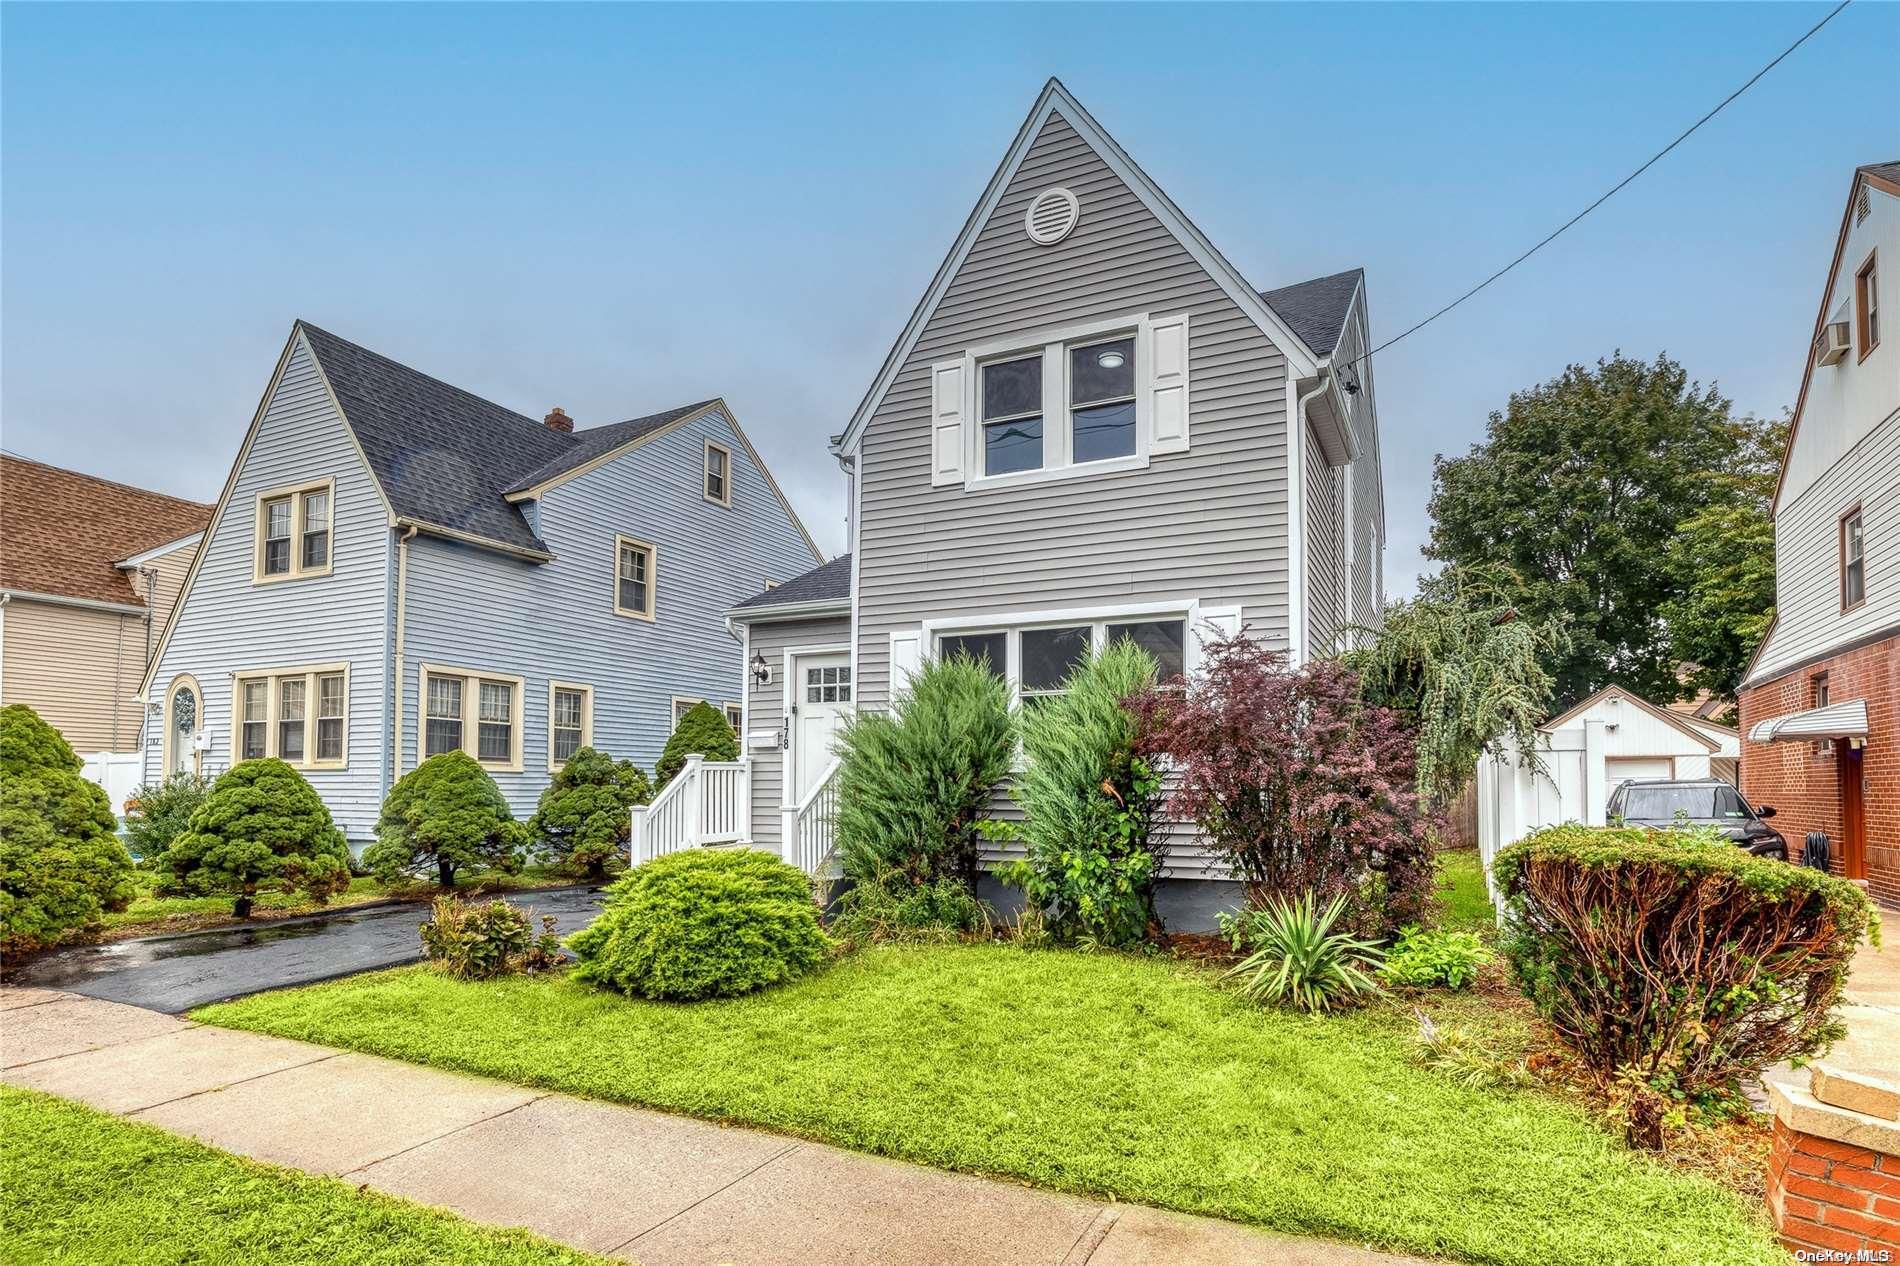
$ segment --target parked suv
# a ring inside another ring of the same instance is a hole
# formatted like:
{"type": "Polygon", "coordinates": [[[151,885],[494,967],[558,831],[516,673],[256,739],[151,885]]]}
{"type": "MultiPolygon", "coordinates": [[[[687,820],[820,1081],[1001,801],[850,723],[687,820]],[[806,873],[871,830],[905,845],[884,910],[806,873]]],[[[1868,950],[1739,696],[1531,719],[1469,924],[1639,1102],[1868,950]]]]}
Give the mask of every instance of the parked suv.
{"type": "Polygon", "coordinates": [[[1785,838],[1762,820],[1775,814],[1773,806],[1751,807],[1732,784],[1714,778],[1694,780],[1627,780],[1611,794],[1607,809],[1608,819],[1629,825],[1667,829],[1678,825],[1713,826],[1754,855],[1789,860],[1785,838]]]}

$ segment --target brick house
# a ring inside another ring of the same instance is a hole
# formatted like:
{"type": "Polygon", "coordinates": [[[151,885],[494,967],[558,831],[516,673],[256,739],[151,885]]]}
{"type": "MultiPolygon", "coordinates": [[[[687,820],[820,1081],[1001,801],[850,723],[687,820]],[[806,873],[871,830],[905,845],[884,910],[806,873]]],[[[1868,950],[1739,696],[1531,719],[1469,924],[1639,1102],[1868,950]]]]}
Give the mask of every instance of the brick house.
{"type": "Polygon", "coordinates": [[[0,456],[0,705],[22,703],[32,706],[84,756],[138,752],[146,713],[138,694],[151,651],[196,552],[212,507],[6,454],[0,456]]]}
{"type": "Polygon", "coordinates": [[[1797,851],[1809,832],[1827,833],[1832,871],[1863,882],[1882,903],[1900,906],[1900,327],[1900,162],[1865,166],[1855,172],[1827,278],[1775,501],[1777,615],[1747,671],[1740,690],[1742,787],[1751,800],[1776,807],[1777,824],[1797,851]]]}

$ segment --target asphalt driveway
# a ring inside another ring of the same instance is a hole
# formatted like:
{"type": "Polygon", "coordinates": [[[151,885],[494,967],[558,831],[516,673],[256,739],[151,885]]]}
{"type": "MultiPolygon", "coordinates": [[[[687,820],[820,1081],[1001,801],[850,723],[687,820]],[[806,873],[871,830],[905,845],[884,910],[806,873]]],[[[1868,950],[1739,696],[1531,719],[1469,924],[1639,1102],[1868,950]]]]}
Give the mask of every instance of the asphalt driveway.
{"type": "MultiPolygon", "coordinates": [[[[404,964],[421,958],[418,928],[427,918],[427,905],[411,904],[242,927],[57,950],[20,967],[10,984],[69,992],[173,1014],[238,996],[404,964]]],[[[565,936],[591,923],[605,895],[600,889],[567,888],[507,895],[537,913],[557,916],[557,933],[565,936]]]]}

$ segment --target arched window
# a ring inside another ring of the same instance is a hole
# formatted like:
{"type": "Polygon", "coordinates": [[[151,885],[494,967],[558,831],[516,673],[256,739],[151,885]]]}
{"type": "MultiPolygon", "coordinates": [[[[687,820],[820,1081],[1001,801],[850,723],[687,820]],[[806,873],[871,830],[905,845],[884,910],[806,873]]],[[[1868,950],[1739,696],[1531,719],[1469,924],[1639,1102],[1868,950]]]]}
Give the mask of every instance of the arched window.
{"type": "Polygon", "coordinates": [[[173,680],[166,696],[164,745],[164,771],[167,775],[199,772],[201,757],[194,740],[202,727],[202,693],[195,679],[186,674],[173,680]]]}

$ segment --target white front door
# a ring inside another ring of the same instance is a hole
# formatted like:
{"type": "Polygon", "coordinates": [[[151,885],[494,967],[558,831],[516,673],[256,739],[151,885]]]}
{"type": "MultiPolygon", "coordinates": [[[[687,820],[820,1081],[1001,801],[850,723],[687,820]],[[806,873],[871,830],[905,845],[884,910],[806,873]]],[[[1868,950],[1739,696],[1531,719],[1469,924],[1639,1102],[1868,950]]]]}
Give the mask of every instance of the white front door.
{"type": "Polygon", "coordinates": [[[791,727],[791,762],[793,803],[802,802],[832,759],[832,739],[853,709],[854,689],[849,653],[796,656],[794,663],[793,723],[791,727]]]}

